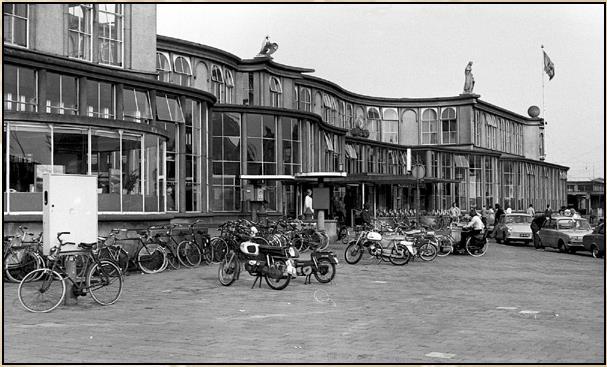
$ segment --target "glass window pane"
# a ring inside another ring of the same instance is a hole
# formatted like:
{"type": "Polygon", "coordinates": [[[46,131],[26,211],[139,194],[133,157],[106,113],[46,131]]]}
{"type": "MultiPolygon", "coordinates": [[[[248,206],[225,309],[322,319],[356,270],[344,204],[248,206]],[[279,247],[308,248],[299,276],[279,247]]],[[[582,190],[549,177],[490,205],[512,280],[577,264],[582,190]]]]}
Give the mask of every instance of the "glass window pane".
{"type": "Polygon", "coordinates": [[[60,75],[55,73],[51,73],[47,73],[46,92],[46,99],[47,113],[58,113],[60,104],[60,75]]]}
{"type": "Polygon", "coordinates": [[[54,161],[54,165],[59,168],[59,173],[74,174],[88,174],[88,131],[84,130],[56,128],[53,135],[54,147],[54,151],[53,155],[54,161]]]}
{"type": "Polygon", "coordinates": [[[76,77],[62,76],[62,83],[61,88],[62,98],[62,102],[66,111],[64,113],[77,114],[78,96],[77,81],[76,77]],[[68,108],[71,111],[67,111],[68,108]]]}
{"type": "Polygon", "coordinates": [[[248,138],[247,141],[247,161],[251,162],[254,161],[261,161],[262,159],[262,145],[261,140],[263,139],[255,138],[248,138]]]}
{"type": "Polygon", "coordinates": [[[143,211],[143,204],[141,192],[141,137],[127,134],[123,134],[122,141],[122,182],[123,204],[123,211],[143,211]]]}
{"type": "Polygon", "coordinates": [[[137,104],[142,118],[148,119],[152,119],[150,104],[148,95],[146,91],[142,91],[138,90],[136,92],[137,104]]]}
{"type": "Polygon", "coordinates": [[[100,82],[99,85],[99,98],[100,100],[99,105],[99,109],[100,117],[107,118],[113,118],[115,115],[114,107],[113,88],[112,84],[100,82]]]}
{"type": "Polygon", "coordinates": [[[162,95],[157,95],[156,97],[156,101],[157,119],[160,120],[168,121],[172,121],[171,116],[168,105],[166,96],[162,95]]]}
{"type": "Polygon", "coordinates": [[[228,161],[240,161],[240,138],[224,138],[224,159],[228,161]]]}
{"type": "Polygon", "coordinates": [[[270,139],[263,139],[263,160],[266,162],[274,162],[276,161],[275,152],[275,141],[270,139]]]}
{"type": "Polygon", "coordinates": [[[250,137],[261,137],[261,129],[262,119],[261,115],[248,114],[246,122],[247,124],[247,136],[250,137]]]}
{"type": "Polygon", "coordinates": [[[11,126],[10,136],[9,159],[9,173],[10,181],[9,185],[10,189],[19,192],[42,192],[42,177],[43,173],[51,173],[51,138],[50,129],[45,126],[11,126]]]}
{"type": "Polygon", "coordinates": [[[233,136],[240,137],[240,117],[238,114],[226,113],[224,115],[224,119],[223,132],[224,136],[233,136]]]}

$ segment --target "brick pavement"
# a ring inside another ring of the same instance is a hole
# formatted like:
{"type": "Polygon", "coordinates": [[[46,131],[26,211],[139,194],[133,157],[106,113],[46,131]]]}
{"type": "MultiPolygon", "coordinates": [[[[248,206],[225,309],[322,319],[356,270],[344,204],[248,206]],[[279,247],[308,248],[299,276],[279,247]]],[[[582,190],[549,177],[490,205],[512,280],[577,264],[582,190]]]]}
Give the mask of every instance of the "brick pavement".
{"type": "Polygon", "coordinates": [[[23,309],[16,296],[17,285],[4,284],[4,363],[165,363],[178,364],[201,363],[418,363],[422,364],[495,363],[605,363],[604,261],[594,259],[584,252],[574,255],[492,243],[485,257],[450,256],[427,263],[417,260],[402,267],[366,260],[356,265],[344,264],[342,246],[335,248],[341,260],[334,283],[303,285],[303,278],[296,278],[284,291],[274,291],[267,287],[250,289],[254,279],[245,273],[230,287],[219,286],[216,265],[167,272],[154,275],[134,274],[127,276],[123,296],[114,306],[100,307],[89,297],[81,298],[76,306],[62,306],[48,314],[32,314],[23,309]]]}

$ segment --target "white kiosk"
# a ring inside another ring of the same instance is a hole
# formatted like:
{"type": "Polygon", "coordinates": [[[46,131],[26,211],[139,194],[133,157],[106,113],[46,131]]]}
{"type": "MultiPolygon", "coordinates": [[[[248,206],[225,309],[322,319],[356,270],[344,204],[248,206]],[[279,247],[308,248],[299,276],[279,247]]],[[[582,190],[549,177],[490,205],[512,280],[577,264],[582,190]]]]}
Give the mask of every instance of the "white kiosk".
{"type": "Polygon", "coordinates": [[[76,245],[62,247],[62,252],[78,250],[77,244],[82,242],[89,243],[96,242],[98,233],[98,217],[97,176],[66,174],[60,174],[44,173],[43,178],[43,255],[48,255],[51,248],[58,245],[57,232],[70,232],[70,234],[61,236],[63,242],[72,242],[76,245]]]}

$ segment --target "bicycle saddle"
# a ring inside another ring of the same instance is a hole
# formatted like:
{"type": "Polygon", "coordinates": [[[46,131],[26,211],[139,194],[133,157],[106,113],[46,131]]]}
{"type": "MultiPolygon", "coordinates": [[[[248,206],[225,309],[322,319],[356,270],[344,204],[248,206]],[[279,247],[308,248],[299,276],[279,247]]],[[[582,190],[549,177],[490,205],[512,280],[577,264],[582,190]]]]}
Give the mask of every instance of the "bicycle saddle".
{"type": "Polygon", "coordinates": [[[78,247],[85,249],[90,249],[98,244],[96,243],[98,242],[93,242],[89,243],[79,243],[78,247]]]}

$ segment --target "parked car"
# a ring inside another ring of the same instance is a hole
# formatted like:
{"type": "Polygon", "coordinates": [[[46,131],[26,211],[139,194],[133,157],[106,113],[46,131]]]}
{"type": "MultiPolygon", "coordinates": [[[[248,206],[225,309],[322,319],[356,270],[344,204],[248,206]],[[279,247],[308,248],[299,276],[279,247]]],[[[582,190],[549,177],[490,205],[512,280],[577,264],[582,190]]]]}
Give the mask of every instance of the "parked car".
{"type": "Polygon", "coordinates": [[[595,258],[600,258],[604,256],[605,248],[604,223],[599,224],[590,235],[589,233],[583,237],[583,245],[586,250],[590,251],[595,258]]]}
{"type": "Polygon", "coordinates": [[[495,239],[497,243],[501,243],[502,241],[507,244],[514,241],[523,242],[526,244],[532,242],[532,233],[530,226],[532,219],[531,215],[524,213],[509,213],[511,214],[506,214],[501,217],[495,228],[495,239]]]}
{"type": "Polygon", "coordinates": [[[583,236],[593,233],[590,225],[586,219],[575,219],[565,216],[557,216],[548,219],[538,233],[542,246],[547,247],[555,248],[562,252],[569,252],[574,253],[579,250],[585,250],[583,243],[583,236]]]}

